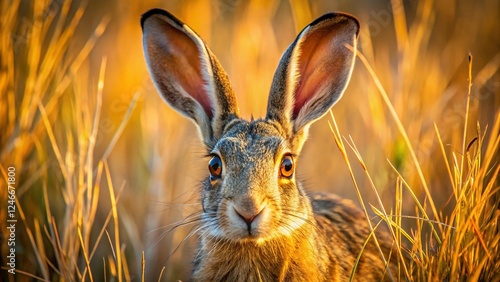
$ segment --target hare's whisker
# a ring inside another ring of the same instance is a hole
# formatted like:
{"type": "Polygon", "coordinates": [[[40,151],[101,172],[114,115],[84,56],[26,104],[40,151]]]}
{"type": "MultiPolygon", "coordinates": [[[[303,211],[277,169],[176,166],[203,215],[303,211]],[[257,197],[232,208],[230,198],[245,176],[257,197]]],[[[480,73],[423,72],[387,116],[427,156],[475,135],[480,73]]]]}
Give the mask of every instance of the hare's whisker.
{"type": "Polygon", "coordinates": [[[167,225],[155,228],[147,232],[146,235],[150,235],[156,231],[162,230],[163,229],[172,227],[171,229],[166,232],[170,232],[176,229],[176,228],[195,223],[200,220],[201,220],[200,214],[196,214],[194,213],[190,215],[189,215],[181,220],[167,225]],[[193,218],[195,217],[198,216],[198,218],[192,219],[193,218]],[[188,221],[188,219],[191,219],[191,220],[188,221]]]}

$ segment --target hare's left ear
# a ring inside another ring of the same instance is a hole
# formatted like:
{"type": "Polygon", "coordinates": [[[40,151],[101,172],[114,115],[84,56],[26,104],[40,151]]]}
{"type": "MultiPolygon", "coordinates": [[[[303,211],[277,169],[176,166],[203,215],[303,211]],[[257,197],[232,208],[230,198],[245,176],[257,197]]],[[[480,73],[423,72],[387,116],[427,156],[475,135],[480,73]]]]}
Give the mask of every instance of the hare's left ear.
{"type": "Polygon", "coordinates": [[[173,15],[163,10],[154,9],[145,13],[140,20],[143,31],[143,41],[146,60],[153,80],[161,95],[171,107],[194,121],[198,127],[205,143],[209,148],[213,146],[221,135],[225,125],[238,116],[238,108],[235,95],[230,85],[226,74],[215,57],[197,34],[173,15]]]}
{"type": "Polygon", "coordinates": [[[341,97],[348,83],[353,69],[359,25],[357,19],[350,15],[338,13],[329,13],[319,18],[303,29],[296,39],[284,53],[276,71],[270,93],[267,112],[267,119],[276,120],[293,136],[300,133],[306,134],[308,126],[313,122],[323,116],[341,97]],[[353,49],[347,48],[351,45],[353,49]]]}

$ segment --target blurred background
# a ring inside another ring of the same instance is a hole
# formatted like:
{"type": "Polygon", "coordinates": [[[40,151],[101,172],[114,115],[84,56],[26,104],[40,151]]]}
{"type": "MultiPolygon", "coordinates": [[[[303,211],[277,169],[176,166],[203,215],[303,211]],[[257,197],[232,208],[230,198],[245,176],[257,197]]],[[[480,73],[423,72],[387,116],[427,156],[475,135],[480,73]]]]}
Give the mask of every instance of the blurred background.
{"type": "MultiPolygon", "coordinates": [[[[468,55],[473,55],[472,86],[467,143],[477,136],[477,122],[484,129],[492,124],[500,108],[500,73],[499,2],[495,0],[467,1],[450,0],[390,1],[257,0],[127,1],[50,1],[6,0],[1,2],[0,155],[3,176],[9,167],[16,167],[16,192],[18,199],[16,245],[18,281],[29,281],[33,278],[72,277],[85,281],[89,276],[85,257],[90,256],[89,264],[96,281],[116,277],[123,263],[125,275],[138,282],[141,278],[141,258],[144,252],[146,281],[184,279],[188,278],[196,235],[188,236],[194,225],[176,227],[176,223],[198,210],[199,183],[207,174],[205,152],[194,125],[168,107],[158,95],[149,77],[143,55],[140,15],[152,8],[164,8],[185,22],[204,39],[229,75],[244,118],[264,116],[272,77],[281,55],[302,28],[319,16],[330,11],[341,11],[355,15],[361,23],[359,49],[378,77],[407,133],[437,208],[445,218],[455,206],[452,189],[435,129],[436,124],[448,154],[461,152],[468,87],[468,55]],[[123,261],[117,260],[117,252],[122,254],[123,261]]],[[[343,99],[332,109],[341,134],[355,143],[387,210],[394,206],[397,172],[403,176],[418,198],[425,202],[425,192],[408,149],[387,106],[366,66],[357,58],[352,78],[343,99]]],[[[313,125],[296,171],[308,190],[327,191],[358,201],[349,171],[335,143],[328,124],[331,117],[327,115],[313,125]]],[[[366,204],[377,200],[361,165],[353,161],[354,173],[366,204]]],[[[6,182],[1,179],[0,227],[6,222],[6,182]]],[[[403,194],[403,214],[415,215],[415,204],[410,195],[403,194]]],[[[1,258],[5,260],[7,231],[2,227],[1,258]]],[[[415,221],[407,219],[401,223],[407,231],[414,227],[415,221]]],[[[6,282],[15,278],[2,274],[6,282]]],[[[349,156],[354,160],[354,154],[348,149],[349,156]]]]}

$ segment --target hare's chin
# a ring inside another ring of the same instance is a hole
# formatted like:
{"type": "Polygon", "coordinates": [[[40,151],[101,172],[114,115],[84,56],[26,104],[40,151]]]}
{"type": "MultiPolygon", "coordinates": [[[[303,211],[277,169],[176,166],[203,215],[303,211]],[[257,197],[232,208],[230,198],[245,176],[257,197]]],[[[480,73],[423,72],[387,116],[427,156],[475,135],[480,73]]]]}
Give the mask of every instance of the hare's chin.
{"type": "Polygon", "coordinates": [[[223,239],[228,240],[234,242],[253,242],[259,244],[271,239],[275,237],[276,234],[270,230],[263,230],[259,228],[255,228],[250,231],[244,228],[235,226],[220,228],[213,229],[206,233],[207,236],[218,239],[223,239]]]}
{"type": "Polygon", "coordinates": [[[262,245],[271,240],[275,239],[275,236],[248,235],[244,235],[230,234],[231,235],[223,234],[220,230],[218,231],[210,232],[210,233],[206,235],[204,239],[209,241],[215,239],[216,241],[223,240],[234,243],[252,244],[256,246],[258,246],[262,245]]]}
{"type": "Polygon", "coordinates": [[[268,239],[272,237],[270,232],[267,232],[263,230],[257,229],[252,229],[250,232],[246,229],[238,227],[229,227],[228,230],[223,231],[221,235],[226,238],[235,241],[247,241],[264,240],[268,239]]]}

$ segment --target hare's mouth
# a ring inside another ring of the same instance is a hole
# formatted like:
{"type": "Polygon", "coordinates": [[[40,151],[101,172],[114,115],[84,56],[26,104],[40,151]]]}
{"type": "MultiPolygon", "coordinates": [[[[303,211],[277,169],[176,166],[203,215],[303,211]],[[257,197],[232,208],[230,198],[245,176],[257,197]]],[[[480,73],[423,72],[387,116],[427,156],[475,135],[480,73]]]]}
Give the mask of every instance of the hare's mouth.
{"type": "Polygon", "coordinates": [[[274,237],[268,228],[258,227],[247,228],[240,225],[224,225],[215,230],[209,231],[209,236],[221,239],[226,239],[233,242],[253,242],[258,244],[266,241],[274,237]]]}
{"type": "Polygon", "coordinates": [[[246,207],[239,206],[233,203],[229,203],[221,216],[224,220],[225,224],[220,225],[223,237],[236,241],[260,241],[265,240],[271,236],[270,227],[272,221],[270,209],[265,203],[254,207],[250,209],[246,207]]]}

